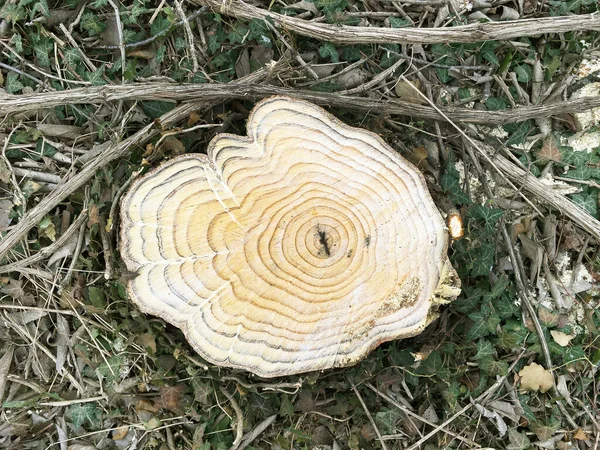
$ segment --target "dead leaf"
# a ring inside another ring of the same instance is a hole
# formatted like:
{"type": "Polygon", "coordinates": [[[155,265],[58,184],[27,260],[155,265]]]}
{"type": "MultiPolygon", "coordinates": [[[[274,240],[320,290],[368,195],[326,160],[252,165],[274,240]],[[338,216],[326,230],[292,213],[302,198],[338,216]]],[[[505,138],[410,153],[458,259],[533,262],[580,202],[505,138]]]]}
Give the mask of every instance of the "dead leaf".
{"type": "Polygon", "coordinates": [[[559,345],[563,347],[564,347],[568,346],[571,340],[575,338],[575,336],[573,335],[568,335],[565,333],[559,331],[553,330],[550,331],[554,341],[559,345]]]}
{"type": "Polygon", "coordinates": [[[556,384],[556,388],[559,394],[561,394],[570,406],[574,406],[572,401],[571,398],[569,390],[566,383],[566,376],[564,375],[559,375],[558,380],[556,384]]]}
{"type": "Polygon", "coordinates": [[[50,124],[38,124],[36,128],[43,133],[44,136],[48,137],[52,137],[65,138],[73,140],[80,138],[84,133],[81,127],[74,126],[70,125],[50,124]]]}
{"type": "Polygon", "coordinates": [[[187,121],[187,127],[191,127],[199,123],[201,119],[201,116],[195,111],[194,111],[190,113],[190,114],[187,121]]]}
{"type": "Polygon", "coordinates": [[[550,327],[557,326],[559,323],[560,316],[556,313],[543,306],[540,306],[538,312],[538,316],[541,322],[545,325],[550,327]]]}
{"type": "Polygon", "coordinates": [[[87,225],[89,229],[90,228],[94,225],[98,224],[99,222],[99,208],[97,204],[92,204],[89,209],[89,217],[87,225]]]}
{"type": "Polygon", "coordinates": [[[159,149],[161,153],[171,156],[176,156],[185,153],[185,145],[181,141],[176,138],[172,137],[167,137],[161,144],[159,149]]]}
{"type": "Polygon", "coordinates": [[[554,135],[550,135],[546,137],[540,150],[537,154],[539,160],[544,163],[551,161],[558,162],[562,162],[562,157],[557,140],[554,135]]]}
{"type": "Polygon", "coordinates": [[[8,345],[4,354],[0,359],[0,405],[3,398],[4,391],[6,386],[7,376],[9,372],[13,357],[14,348],[12,345],[8,345]]]}
{"type": "Polygon", "coordinates": [[[578,428],[578,429],[573,436],[573,439],[585,441],[583,440],[588,440],[589,438],[585,432],[580,428],[578,428]]]}
{"type": "Polygon", "coordinates": [[[421,84],[419,80],[409,81],[400,80],[396,83],[395,90],[396,94],[400,100],[405,101],[410,103],[421,104],[426,103],[426,101],[420,94],[421,84]]]}
{"type": "Polygon", "coordinates": [[[59,314],[57,316],[57,326],[58,338],[56,342],[56,369],[59,374],[63,374],[63,368],[66,361],[67,354],[70,334],[69,323],[63,315],[59,314]]]}
{"type": "Polygon", "coordinates": [[[10,181],[12,172],[10,170],[8,166],[4,160],[0,158],[0,182],[7,183],[7,185],[10,181]]]}
{"type": "Polygon", "coordinates": [[[538,391],[542,393],[546,392],[554,386],[554,376],[542,366],[534,362],[521,369],[518,374],[520,378],[521,388],[527,391],[538,391]]]}
{"type": "MultiPolygon", "coordinates": [[[[10,213],[13,207],[13,203],[9,200],[5,199],[0,199],[0,230],[9,226],[11,221],[10,217],[10,213]]],[[[0,175],[1,177],[1,172],[0,175]]]]}
{"type": "Polygon", "coordinates": [[[115,440],[120,440],[125,439],[129,432],[129,427],[127,426],[122,426],[113,430],[112,440],[117,441],[115,440]]]}
{"type": "Polygon", "coordinates": [[[175,413],[181,407],[180,402],[183,396],[187,390],[187,386],[182,383],[172,386],[162,386],[159,391],[160,399],[157,403],[158,406],[163,407],[175,413]]]}
{"type": "Polygon", "coordinates": [[[472,399],[472,402],[479,413],[483,415],[486,418],[493,419],[498,430],[498,433],[500,437],[504,436],[508,430],[508,427],[500,415],[496,411],[492,411],[487,409],[483,406],[477,403],[474,403],[472,399]]]}
{"type": "Polygon", "coordinates": [[[144,333],[137,336],[136,341],[138,343],[144,347],[145,349],[149,349],[151,355],[155,354],[157,350],[157,344],[156,346],[155,336],[149,333],[144,333]]]}

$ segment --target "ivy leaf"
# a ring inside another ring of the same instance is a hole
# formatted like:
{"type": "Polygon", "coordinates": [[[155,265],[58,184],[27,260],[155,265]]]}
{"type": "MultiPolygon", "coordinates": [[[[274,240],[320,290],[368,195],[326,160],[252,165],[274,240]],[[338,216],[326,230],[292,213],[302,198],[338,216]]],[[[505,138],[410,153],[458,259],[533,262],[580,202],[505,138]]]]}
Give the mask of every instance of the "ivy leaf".
{"type": "Polygon", "coordinates": [[[175,104],[170,102],[156,101],[143,101],[142,106],[144,113],[151,119],[155,119],[160,117],[164,114],[172,110],[175,106],[175,104]]]}
{"type": "Polygon", "coordinates": [[[67,410],[67,415],[71,420],[73,424],[77,429],[81,427],[86,422],[96,428],[98,409],[96,403],[90,402],[91,403],[75,404],[71,405],[67,410]]]}
{"type": "Polygon", "coordinates": [[[4,88],[10,94],[15,94],[22,90],[24,86],[19,80],[19,76],[13,72],[9,72],[7,75],[4,88]]]}
{"type": "Polygon", "coordinates": [[[95,13],[91,11],[86,11],[83,15],[81,19],[80,26],[85,31],[91,36],[97,35],[103,32],[106,28],[106,23],[100,21],[95,13]]]}
{"type": "Polygon", "coordinates": [[[231,44],[243,44],[250,32],[250,29],[244,24],[240,22],[236,22],[234,26],[230,29],[232,30],[226,35],[228,40],[231,44]]]}
{"type": "Polygon", "coordinates": [[[378,427],[383,433],[388,434],[392,434],[396,432],[396,425],[398,421],[402,417],[400,411],[396,409],[385,409],[375,414],[375,421],[378,427]]]}
{"type": "Polygon", "coordinates": [[[492,343],[484,339],[480,339],[477,343],[477,352],[474,358],[478,360],[490,357],[496,357],[497,353],[492,343]]]}
{"type": "Polygon", "coordinates": [[[395,17],[389,17],[389,21],[391,28],[401,28],[405,27],[410,26],[410,22],[407,19],[395,17]]]}
{"type": "Polygon", "coordinates": [[[494,228],[497,222],[502,216],[504,211],[501,209],[497,209],[486,207],[479,205],[475,205],[469,212],[469,216],[483,221],[488,231],[492,231],[494,228]]]}
{"type": "Polygon", "coordinates": [[[597,217],[598,211],[598,193],[583,193],[572,194],[570,197],[574,203],[594,217],[597,217]]]}
{"type": "Polygon", "coordinates": [[[283,417],[289,417],[293,416],[294,412],[294,407],[291,402],[288,396],[288,395],[283,394],[279,410],[279,415],[283,417]]]}
{"type": "Polygon", "coordinates": [[[155,35],[163,33],[170,29],[172,24],[167,17],[163,14],[159,14],[151,25],[150,30],[152,35],[155,35]]]}
{"type": "Polygon", "coordinates": [[[487,276],[492,267],[494,263],[495,247],[492,243],[484,243],[474,252],[475,256],[472,261],[471,276],[487,276]]]}
{"type": "Polygon", "coordinates": [[[528,438],[525,433],[518,432],[516,428],[512,428],[508,430],[508,435],[510,443],[506,448],[509,450],[526,450],[531,448],[531,444],[528,438]]]}
{"type": "Polygon", "coordinates": [[[505,361],[497,360],[491,357],[486,357],[479,361],[478,365],[480,369],[490,375],[497,375],[504,376],[508,374],[508,365],[505,361]]]}
{"type": "Polygon", "coordinates": [[[328,58],[332,61],[331,62],[335,63],[339,62],[339,56],[336,48],[332,43],[326,42],[319,48],[318,52],[320,56],[324,58],[328,58]]]}

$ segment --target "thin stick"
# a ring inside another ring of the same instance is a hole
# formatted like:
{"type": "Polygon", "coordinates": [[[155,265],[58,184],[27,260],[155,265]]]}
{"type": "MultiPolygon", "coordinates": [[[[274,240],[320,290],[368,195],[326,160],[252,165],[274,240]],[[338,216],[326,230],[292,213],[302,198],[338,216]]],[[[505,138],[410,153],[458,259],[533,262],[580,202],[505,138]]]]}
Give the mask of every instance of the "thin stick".
{"type": "Polygon", "coordinates": [[[370,423],[374,430],[383,449],[383,450],[387,450],[387,447],[383,438],[377,426],[361,396],[354,383],[354,382],[350,381],[352,389],[357,397],[363,408],[367,416],[370,423]]]}
{"type": "MultiPolygon", "coordinates": [[[[372,384],[366,382],[366,386],[378,395],[388,402],[408,415],[413,417],[431,426],[435,427],[436,425],[423,417],[415,413],[392,399],[392,398],[376,389],[372,384]]],[[[469,445],[476,447],[481,447],[481,445],[467,438],[461,436],[449,430],[445,429],[441,429],[441,431],[469,445]]]]}
{"type": "MultiPolygon", "coordinates": [[[[408,450],[415,450],[419,449],[421,445],[428,440],[438,432],[443,430],[445,428],[457,418],[463,414],[472,407],[475,403],[479,403],[485,400],[490,395],[496,391],[497,389],[501,387],[508,375],[503,375],[488,389],[476,398],[475,402],[471,402],[469,403],[459,411],[452,416],[418,441],[409,447],[408,450]]],[[[521,353],[511,365],[506,374],[510,374],[520,359],[522,358],[524,351],[521,352],[521,353]]]]}

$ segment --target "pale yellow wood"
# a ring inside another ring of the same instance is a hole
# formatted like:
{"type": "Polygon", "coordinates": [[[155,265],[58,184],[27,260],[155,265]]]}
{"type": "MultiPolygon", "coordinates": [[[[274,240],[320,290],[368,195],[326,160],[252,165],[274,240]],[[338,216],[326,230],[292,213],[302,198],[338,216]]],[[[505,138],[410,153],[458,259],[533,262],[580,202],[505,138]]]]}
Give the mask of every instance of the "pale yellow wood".
{"type": "Polygon", "coordinates": [[[121,254],[129,270],[138,272],[129,284],[130,298],[145,312],[159,316],[181,329],[202,358],[219,365],[242,368],[267,378],[354,364],[383,341],[419,334],[434,317],[438,304],[456,298],[460,285],[447,258],[447,229],[429,194],[422,174],[374,134],[345,125],[315,105],[281,96],[259,102],[248,119],[248,137],[223,134],[213,138],[206,155],[184,155],[169,161],[136,182],[122,201],[121,254]]]}

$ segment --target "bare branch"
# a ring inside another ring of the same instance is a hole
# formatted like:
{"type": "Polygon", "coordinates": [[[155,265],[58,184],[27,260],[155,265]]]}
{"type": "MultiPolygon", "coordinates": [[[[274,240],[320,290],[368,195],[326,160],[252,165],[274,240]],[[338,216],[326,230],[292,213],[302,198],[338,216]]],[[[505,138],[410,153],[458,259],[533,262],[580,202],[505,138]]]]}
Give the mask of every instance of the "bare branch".
{"type": "Polygon", "coordinates": [[[321,105],[383,114],[412,116],[419,119],[445,120],[444,115],[452,118],[454,122],[496,125],[517,122],[539,117],[548,117],[587,110],[600,107],[600,97],[585,97],[553,104],[536,105],[498,111],[484,111],[455,107],[436,108],[398,100],[389,100],[385,101],[344,95],[264,85],[244,84],[222,84],[218,83],[177,85],[173,84],[141,83],[125,85],[109,85],[72,89],[64,91],[20,95],[0,94],[0,117],[12,115],[42,108],[50,108],[61,105],[98,103],[116,101],[141,100],[184,101],[188,102],[203,101],[222,101],[236,98],[253,100],[276,95],[284,95],[306,100],[321,105]]]}
{"type": "Polygon", "coordinates": [[[271,19],[276,25],[297,33],[320,40],[338,44],[378,43],[429,44],[459,42],[463,43],[511,39],[527,36],[535,36],[546,33],[559,33],[600,29],[600,15],[594,14],[525,19],[510,21],[478,23],[447,28],[403,28],[399,29],[389,28],[349,26],[315,23],[265,10],[241,1],[201,0],[189,0],[193,4],[210,7],[214,12],[243,19],[271,19]]]}

